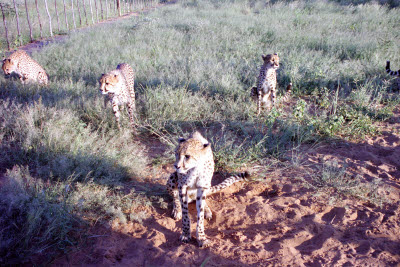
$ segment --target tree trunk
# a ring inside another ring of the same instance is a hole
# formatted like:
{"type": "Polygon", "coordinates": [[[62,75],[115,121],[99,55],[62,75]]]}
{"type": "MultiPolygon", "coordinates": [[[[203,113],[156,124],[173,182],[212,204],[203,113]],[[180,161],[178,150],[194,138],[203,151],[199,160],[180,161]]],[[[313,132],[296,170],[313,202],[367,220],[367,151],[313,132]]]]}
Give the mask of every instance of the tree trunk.
{"type": "Polygon", "coordinates": [[[2,11],[3,22],[5,29],[6,40],[7,42],[8,50],[10,50],[10,45],[8,37],[8,31],[7,24],[5,16],[3,9],[3,5],[4,4],[0,3],[1,13],[2,11]]]}

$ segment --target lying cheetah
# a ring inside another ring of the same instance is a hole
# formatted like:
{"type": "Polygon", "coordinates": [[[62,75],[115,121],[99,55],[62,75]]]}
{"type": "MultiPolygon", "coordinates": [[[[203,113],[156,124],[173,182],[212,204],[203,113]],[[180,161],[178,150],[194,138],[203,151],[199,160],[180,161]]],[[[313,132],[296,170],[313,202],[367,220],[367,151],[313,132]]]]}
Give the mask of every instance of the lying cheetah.
{"type": "Polygon", "coordinates": [[[276,53],[273,55],[270,54],[266,55],[261,55],[264,62],[260,69],[260,73],[258,77],[257,86],[257,116],[260,114],[261,110],[267,108],[268,110],[275,106],[276,100],[276,92],[277,80],[276,71],[279,67],[279,57],[276,53]]]}
{"type": "Polygon", "coordinates": [[[169,178],[167,185],[168,192],[173,196],[173,208],[172,217],[179,219],[182,217],[183,230],[179,240],[186,243],[191,239],[190,228],[190,221],[188,213],[188,204],[196,199],[197,215],[197,228],[196,235],[199,247],[208,247],[209,241],[206,237],[204,231],[204,212],[207,219],[211,219],[212,213],[206,202],[206,196],[210,195],[238,181],[245,180],[249,177],[247,172],[239,175],[230,177],[218,185],[211,187],[211,181],[214,170],[214,162],[212,149],[208,141],[198,132],[194,132],[189,139],[179,139],[179,144],[176,150],[176,161],[174,165],[176,171],[169,178]]]}
{"type": "Polygon", "coordinates": [[[125,63],[122,63],[117,66],[116,70],[112,70],[112,71],[106,74],[102,74],[100,81],[100,90],[102,94],[107,95],[112,104],[113,111],[119,128],[120,128],[120,115],[119,106],[123,106],[123,104],[127,104],[131,125],[135,129],[134,114],[136,110],[135,105],[134,78],[134,72],[131,66],[125,63]]]}
{"type": "Polygon", "coordinates": [[[37,82],[37,83],[47,85],[48,83],[48,77],[44,69],[33,59],[23,50],[18,50],[10,55],[10,56],[3,60],[2,68],[4,72],[6,77],[10,76],[14,74],[18,76],[22,83],[37,82]]]}

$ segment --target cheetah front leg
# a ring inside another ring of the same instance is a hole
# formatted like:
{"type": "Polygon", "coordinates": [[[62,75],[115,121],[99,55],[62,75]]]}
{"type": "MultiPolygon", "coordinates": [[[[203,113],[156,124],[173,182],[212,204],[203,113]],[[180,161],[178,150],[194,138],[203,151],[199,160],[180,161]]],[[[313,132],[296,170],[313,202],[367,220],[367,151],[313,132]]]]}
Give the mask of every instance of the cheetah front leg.
{"type": "Polygon", "coordinates": [[[202,188],[198,188],[197,191],[196,205],[197,209],[197,224],[196,237],[198,242],[198,246],[201,247],[206,247],[210,245],[210,241],[206,238],[204,231],[204,212],[206,205],[206,197],[205,190],[202,188]]]}
{"type": "Polygon", "coordinates": [[[178,189],[177,182],[178,177],[176,172],[172,173],[174,174],[171,174],[168,180],[167,184],[167,188],[168,192],[173,198],[173,210],[171,216],[176,220],[178,220],[182,218],[181,206],[178,189]]]}
{"type": "Polygon", "coordinates": [[[276,88],[272,88],[271,91],[272,104],[271,108],[275,107],[276,101],[276,88]]]}
{"type": "Polygon", "coordinates": [[[134,112],[134,106],[132,106],[132,103],[128,103],[128,111],[131,124],[132,128],[135,130],[134,112]]]}
{"type": "Polygon", "coordinates": [[[114,100],[112,103],[112,105],[113,111],[116,118],[117,123],[118,127],[118,129],[121,129],[120,124],[120,113],[118,103],[117,104],[114,100]]]}
{"type": "Polygon", "coordinates": [[[261,106],[262,94],[260,90],[256,91],[258,92],[258,96],[257,107],[257,116],[259,116],[261,110],[261,106]]]}
{"type": "Polygon", "coordinates": [[[180,239],[181,242],[187,243],[189,242],[191,238],[190,231],[190,220],[188,212],[188,204],[187,185],[180,185],[179,188],[179,197],[181,205],[182,211],[182,233],[179,239],[180,239]]]}

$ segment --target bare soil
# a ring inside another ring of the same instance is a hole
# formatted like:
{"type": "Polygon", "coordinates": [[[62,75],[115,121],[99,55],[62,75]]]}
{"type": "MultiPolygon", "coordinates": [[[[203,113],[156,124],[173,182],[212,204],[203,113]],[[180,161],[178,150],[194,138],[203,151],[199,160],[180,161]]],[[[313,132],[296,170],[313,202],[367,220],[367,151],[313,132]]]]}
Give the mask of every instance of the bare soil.
{"type": "MultiPolygon", "coordinates": [[[[341,141],[325,143],[313,148],[303,147],[299,167],[288,167],[284,165],[269,170],[263,181],[236,184],[206,199],[213,212],[213,219],[205,223],[206,234],[211,240],[211,246],[204,249],[197,248],[195,237],[196,212],[194,203],[190,205],[190,214],[192,222],[192,241],[188,244],[181,244],[178,240],[181,230],[182,223],[171,218],[171,203],[166,210],[156,205],[146,210],[151,215],[142,224],[133,222],[123,225],[116,222],[110,227],[94,227],[88,242],[67,255],[55,261],[54,266],[94,265],[99,266],[119,265],[123,266],[217,266],[399,266],[400,256],[400,107],[398,107],[393,118],[386,122],[379,123],[381,134],[374,137],[367,137],[364,141],[356,143],[341,141]],[[366,184],[381,178],[384,185],[383,193],[390,202],[380,207],[369,202],[345,197],[331,204],[326,195],[318,195],[311,189],[306,186],[301,178],[307,179],[321,162],[332,160],[347,163],[349,174],[360,175],[366,184]]],[[[172,165],[166,165],[156,183],[165,184],[168,172],[173,172],[172,165]]],[[[222,181],[221,175],[215,174],[214,183],[222,181]]]]}

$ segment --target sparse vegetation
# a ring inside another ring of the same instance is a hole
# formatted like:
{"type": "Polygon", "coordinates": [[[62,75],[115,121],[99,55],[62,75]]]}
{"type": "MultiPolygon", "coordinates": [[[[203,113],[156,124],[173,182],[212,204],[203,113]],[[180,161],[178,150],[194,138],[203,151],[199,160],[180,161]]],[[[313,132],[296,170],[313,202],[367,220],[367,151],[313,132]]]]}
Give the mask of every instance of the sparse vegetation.
{"type": "MultiPolygon", "coordinates": [[[[49,87],[26,85],[0,77],[0,174],[6,177],[7,185],[1,185],[0,207],[2,211],[1,224],[17,235],[1,232],[1,257],[6,261],[20,262],[40,251],[68,246],[79,241],[82,234],[79,230],[95,222],[108,223],[117,219],[120,223],[145,220],[146,214],[135,207],[155,203],[164,209],[166,205],[162,198],[149,198],[150,190],[143,190],[146,194],[122,188],[127,180],[137,184],[144,180],[151,162],[141,141],[154,135],[170,150],[163,155],[154,155],[158,162],[171,162],[178,137],[186,136],[195,129],[199,129],[212,144],[218,169],[232,171],[244,165],[263,164],[269,159],[284,159],[289,151],[304,144],[337,139],[357,140],[379,132],[373,123],[389,118],[400,100],[384,72],[385,59],[400,66],[399,9],[377,4],[347,5],[320,0],[310,1],[205,1],[186,1],[108,25],[104,25],[82,32],[72,33],[64,42],[50,44],[32,55],[46,70],[50,77],[49,87]],[[134,136],[130,129],[126,108],[122,114],[122,131],[118,131],[110,105],[104,108],[103,97],[98,91],[98,77],[123,62],[131,64],[136,72],[138,134],[134,136]],[[259,117],[255,116],[256,105],[250,100],[250,88],[255,84],[261,62],[261,54],[279,52],[282,64],[278,74],[279,88],[285,88],[289,81],[293,83],[293,105],[282,105],[259,117]]],[[[341,170],[323,165],[315,189],[323,187],[336,188],[340,193],[358,197],[370,197],[378,186],[362,188],[362,195],[352,191],[357,185],[341,170]]]]}

